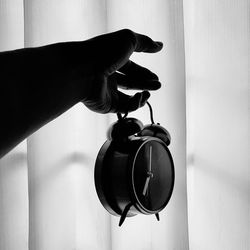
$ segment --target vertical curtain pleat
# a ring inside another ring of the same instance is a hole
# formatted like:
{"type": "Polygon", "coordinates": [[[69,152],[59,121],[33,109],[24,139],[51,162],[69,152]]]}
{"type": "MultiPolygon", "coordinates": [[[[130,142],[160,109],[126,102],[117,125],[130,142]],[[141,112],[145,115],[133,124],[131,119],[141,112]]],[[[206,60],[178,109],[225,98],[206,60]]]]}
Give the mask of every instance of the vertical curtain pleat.
{"type": "MultiPolygon", "coordinates": [[[[18,146],[0,160],[0,250],[13,250],[17,249],[24,250],[28,250],[28,192],[27,177],[26,140],[18,146]]],[[[0,0],[0,51],[10,50],[23,47],[23,0],[0,0]]],[[[18,121],[16,121],[16,126],[18,126],[18,121]]]]}
{"type": "MultiPolygon", "coordinates": [[[[159,40],[164,42],[165,46],[161,53],[151,54],[136,53],[132,55],[131,59],[147,67],[158,74],[162,83],[161,90],[151,94],[150,102],[153,107],[155,120],[160,123],[170,131],[173,139],[170,148],[174,158],[176,170],[176,181],[173,195],[168,205],[164,211],[160,213],[161,221],[157,222],[154,216],[146,216],[140,215],[127,219],[121,229],[117,229],[118,218],[112,218],[112,249],[117,250],[125,250],[129,249],[146,250],[176,249],[181,250],[188,249],[187,212],[186,171],[185,123],[185,74],[184,53],[182,1],[172,1],[158,0],[154,1],[144,0],[127,1],[107,0],[107,22],[108,31],[111,31],[123,28],[129,28],[135,31],[148,35],[154,39],[159,40]]],[[[141,119],[145,124],[150,123],[149,112],[146,106],[144,108],[130,115],[141,119]]]]}
{"type": "MultiPolygon", "coordinates": [[[[93,172],[95,160],[98,150],[104,141],[106,132],[106,117],[89,111],[83,104],[79,104],[54,121],[42,128],[28,139],[28,168],[29,190],[29,246],[31,250],[38,250],[101,249],[110,249],[110,218],[99,202],[95,193],[93,172]]],[[[25,46],[36,46],[54,42],[73,40],[83,40],[105,32],[106,28],[106,7],[103,1],[57,0],[25,0],[25,46]]]]}
{"type": "Polygon", "coordinates": [[[224,249],[231,250],[239,249],[244,250],[250,249],[250,167],[249,154],[250,146],[249,142],[250,134],[249,126],[250,122],[250,97],[249,93],[250,85],[249,77],[250,69],[249,65],[250,53],[250,2],[246,0],[237,0],[209,1],[194,0],[190,1],[184,1],[186,65],[187,82],[188,166],[188,189],[190,249],[195,250],[220,250],[224,249]]]}

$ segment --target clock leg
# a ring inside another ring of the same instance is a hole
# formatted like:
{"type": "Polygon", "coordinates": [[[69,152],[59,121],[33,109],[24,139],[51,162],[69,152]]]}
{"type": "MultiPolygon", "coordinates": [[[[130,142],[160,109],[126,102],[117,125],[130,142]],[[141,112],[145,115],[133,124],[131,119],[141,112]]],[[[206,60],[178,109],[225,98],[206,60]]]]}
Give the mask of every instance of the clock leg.
{"type": "Polygon", "coordinates": [[[119,223],[119,226],[121,226],[125,220],[126,218],[127,212],[128,214],[130,207],[131,209],[132,203],[128,203],[130,204],[127,204],[122,213],[121,216],[119,223]]]}
{"type": "Polygon", "coordinates": [[[157,213],[155,214],[157,221],[160,221],[159,213],[157,213]]]}

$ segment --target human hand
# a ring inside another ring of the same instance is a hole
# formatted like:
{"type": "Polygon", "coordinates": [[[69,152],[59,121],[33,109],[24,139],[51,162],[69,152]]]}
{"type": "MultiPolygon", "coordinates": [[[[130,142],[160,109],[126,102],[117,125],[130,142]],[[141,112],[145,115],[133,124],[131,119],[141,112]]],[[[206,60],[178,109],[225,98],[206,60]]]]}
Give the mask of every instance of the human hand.
{"type": "Polygon", "coordinates": [[[164,45],[160,42],[156,42],[144,35],[138,34],[130,30],[125,29],[119,31],[99,36],[86,41],[85,42],[86,46],[84,50],[84,57],[86,62],[86,54],[87,56],[87,64],[89,78],[85,78],[82,102],[91,110],[99,113],[118,112],[124,113],[133,111],[144,105],[150,96],[149,90],[156,90],[162,87],[156,74],[145,68],[129,60],[129,58],[133,52],[141,52],[154,53],[160,51],[164,45]],[[143,90],[142,92],[138,92],[133,96],[128,96],[117,88],[137,90],[143,90]]]}
{"type": "Polygon", "coordinates": [[[27,48],[4,52],[0,53],[1,82],[0,101],[2,121],[0,131],[0,157],[8,152],[21,141],[49,122],[56,118],[76,104],[81,101],[91,110],[100,113],[117,112],[126,113],[137,109],[145,104],[150,95],[148,91],[160,89],[160,83],[157,76],[147,69],[132,62],[129,58],[133,52],[144,52],[153,53],[162,50],[162,43],[153,41],[148,37],[125,29],[93,38],[85,41],[56,43],[44,46],[27,48]],[[132,96],[126,95],[118,90],[118,88],[144,90],[132,96]],[[18,126],[15,125],[18,120],[18,126]]]}

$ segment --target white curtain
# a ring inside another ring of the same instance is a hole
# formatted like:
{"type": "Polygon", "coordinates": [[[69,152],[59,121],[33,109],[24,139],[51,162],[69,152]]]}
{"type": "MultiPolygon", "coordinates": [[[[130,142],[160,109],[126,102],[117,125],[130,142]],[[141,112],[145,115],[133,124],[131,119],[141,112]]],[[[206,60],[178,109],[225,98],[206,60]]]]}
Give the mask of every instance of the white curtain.
{"type": "Polygon", "coordinates": [[[208,0],[193,0],[191,1],[184,1],[186,78],[187,108],[187,152],[188,186],[189,243],[191,249],[219,249],[223,250],[250,249],[250,91],[250,0],[208,0]]]}
{"type": "MultiPolygon", "coordinates": [[[[0,160],[0,250],[67,250],[71,249],[120,250],[126,249],[143,250],[212,250],[250,250],[250,170],[249,117],[250,97],[249,93],[250,25],[250,1],[246,0],[188,0],[133,0],[129,1],[111,0],[0,0],[0,51],[24,47],[37,46],[60,41],[83,40],[99,34],[124,28],[129,28],[137,32],[143,33],[163,42],[165,46],[161,52],[153,55],[135,54],[132,59],[156,72],[163,83],[161,90],[152,93],[150,101],[154,109],[155,119],[170,131],[173,139],[170,148],[174,159],[176,171],[176,181],[173,195],[167,207],[161,214],[161,221],[157,222],[153,216],[140,215],[127,219],[122,227],[118,228],[118,218],[109,215],[100,204],[95,191],[93,174],[95,158],[100,147],[105,140],[106,131],[110,123],[115,119],[115,115],[99,115],[88,110],[80,103],[57,119],[42,128],[0,160]]],[[[150,123],[147,107],[130,114],[146,123],[150,123]]]]}

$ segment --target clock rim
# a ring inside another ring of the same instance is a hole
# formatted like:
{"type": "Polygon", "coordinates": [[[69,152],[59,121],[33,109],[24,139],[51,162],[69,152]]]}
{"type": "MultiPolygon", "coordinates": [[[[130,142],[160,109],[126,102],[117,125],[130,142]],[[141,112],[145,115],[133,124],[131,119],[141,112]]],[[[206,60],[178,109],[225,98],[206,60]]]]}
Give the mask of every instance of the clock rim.
{"type": "Polygon", "coordinates": [[[163,141],[158,138],[150,136],[142,136],[143,142],[136,151],[132,158],[131,171],[131,177],[130,181],[132,189],[133,199],[134,200],[133,202],[136,207],[141,213],[146,214],[154,214],[159,212],[165,208],[169,201],[172,195],[174,187],[175,179],[175,172],[173,158],[167,146],[163,141]],[[150,210],[143,205],[137,195],[134,182],[134,174],[135,162],[140,149],[147,143],[151,141],[156,141],[160,143],[165,149],[170,159],[172,172],[173,178],[172,183],[170,189],[169,195],[165,202],[164,203],[159,209],[155,210],[150,210]],[[144,139],[147,138],[146,140],[144,139]]]}
{"type": "MultiPolygon", "coordinates": [[[[116,198],[118,197],[113,196],[109,193],[107,193],[107,191],[105,187],[107,187],[107,183],[105,177],[103,180],[103,173],[107,171],[106,168],[106,159],[117,150],[117,144],[113,142],[115,141],[110,140],[106,140],[100,149],[97,156],[95,164],[94,173],[94,179],[96,192],[99,199],[99,200],[105,209],[111,214],[115,216],[121,216],[123,210],[120,210],[119,206],[117,205],[116,198]]],[[[137,214],[133,208],[133,205],[127,215],[127,217],[131,217],[136,215],[137,214]]],[[[131,193],[128,197],[129,200],[132,201],[131,197],[131,193]]],[[[129,166],[129,164],[128,163],[127,166],[127,170],[129,166]]],[[[127,189],[130,189],[129,185],[127,189]]],[[[125,153],[128,154],[128,152],[125,153]]]]}

